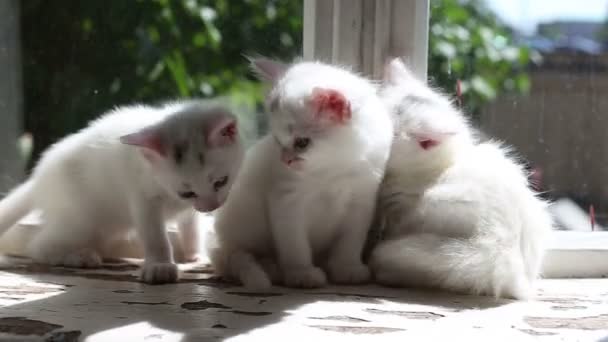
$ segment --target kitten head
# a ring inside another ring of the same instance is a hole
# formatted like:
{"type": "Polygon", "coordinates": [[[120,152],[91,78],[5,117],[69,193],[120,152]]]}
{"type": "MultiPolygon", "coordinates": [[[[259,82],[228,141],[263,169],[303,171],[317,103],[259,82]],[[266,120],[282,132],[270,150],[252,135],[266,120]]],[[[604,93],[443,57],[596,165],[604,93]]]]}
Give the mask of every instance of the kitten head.
{"type": "Polygon", "coordinates": [[[144,157],[151,165],[160,183],[173,195],[192,204],[198,210],[204,212],[213,211],[223,204],[239,169],[244,155],[244,149],[238,136],[237,119],[231,112],[222,106],[198,102],[170,104],[163,109],[173,111],[165,120],[134,133],[121,137],[121,142],[139,147],[144,157]]]}
{"type": "Polygon", "coordinates": [[[453,107],[449,100],[419,80],[411,73],[400,59],[394,59],[388,63],[385,69],[384,81],[380,93],[381,97],[391,112],[396,123],[396,144],[401,145],[401,150],[407,149],[411,152],[420,152],[425,153],[440,148],[450,142],[456,137],[467,137],[469,128],[466,119],[457,109],[453,107]]]}
{"type": "Polygon", "coordinates": [[[342,69],[324,64],[312,62],[300,62],[289,65],[263,58],[252,59],[252,66],[261,78],[271,83],[272,87],[266,99],[270,130],[281,150],[281,160],[288,167],[292,169],[323,167],[337,163],[347,159],[345,146],[356,144],[354,125],[358,103],[352,101],[362,92],[375,93],[375,89],[356,76],[342,69]]]}

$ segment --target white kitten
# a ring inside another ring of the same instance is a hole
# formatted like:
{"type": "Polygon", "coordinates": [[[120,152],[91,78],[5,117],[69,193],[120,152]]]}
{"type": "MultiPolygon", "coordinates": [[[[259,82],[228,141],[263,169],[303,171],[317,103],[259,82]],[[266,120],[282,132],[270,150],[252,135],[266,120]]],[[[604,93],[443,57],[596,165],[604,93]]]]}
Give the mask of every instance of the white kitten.
{"type": "Polygon", "coordinates": [[[370,265],[377,281],[384,284],[399,286],[428,286],[466,293],[492,295],[498,297],[525,298],[530,295],[534,281],[539,275],[543,251],[543,239],[552,227],[552,220],[546,209],[546,204],[531,191],[522,168],[511,159],[500,145],[492,142],[476,143],[462,114],[444,97],[413,77],[398,59],[388,64],[385,85],[380,93],[397,121],[395,141],[379,197],[379,214],[384,222],[384,239],[372,252],[370,265]]]}
{"type": "Polygon", "coordinates": [[[375,208],[375,200],[389,154],[393,128],[388,112],[377,95],[377,89],[368,81],[340,68],[316,62],[301,62],[288,66],[265,59],[253,60],[254,69],[274,85],[267,98],[271,133],[259,141],[249,152],[228,199],[216,216],[216,230],[220,248],[211,251],[212,262],[220,275],[234,279],[251,288],[264,288],[279,282],[295,287],[320,287],[327,283],[326,271],[331,281],[338,283],[361,283],[369,280],[370,274],[368,267],[362,263],[362,250],[375,208]],[[278,261],[279,270],[273,264],[278,261]]]}
{"type": "Polygon", "coordinates": [[[175,282],[178,276],[165,226],[167,220],[177,218],[186,254],[192,259],[197,253],[197,231],[194,208],[200,211],[212,211],[223,203],[244,154],[236,131],[237,125],[235,116],[220,103],[192,101],[170,103],[161,107],[135,106],[117,108],[92,123],[86,128],[61,140],[46,151],[29,179],[0,202],[0,234],[6,231],[31,210],[40,209],[44,221],[42,230],[29,244],[27,254],[39,262],[76,267],[95,267],[100,265],[99,247],[110,240],[123,238],[135,227],[144,250],[145,262],[142,271],[142,280],[149,283],[175,282]]]}

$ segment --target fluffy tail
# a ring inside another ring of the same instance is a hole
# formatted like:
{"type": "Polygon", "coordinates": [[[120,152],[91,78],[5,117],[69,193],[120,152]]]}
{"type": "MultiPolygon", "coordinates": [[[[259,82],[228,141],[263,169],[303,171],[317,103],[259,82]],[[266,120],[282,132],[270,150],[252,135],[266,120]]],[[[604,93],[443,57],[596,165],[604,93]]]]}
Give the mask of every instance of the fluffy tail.
{"type": "Polygon", "coordinates": [[[521,237],[521,249],[525,262],[526,270],[529,281],[535,280],[541,272],[541,267],[544,261],[546,246],[546,242],[553,229],[554,224],[552,216],[547,209],[548,203],[536,198],[532,198],[529,202],[525,204],[522,211],[522,219],[527,228],[523,233],[521,237]]]}
{"type": "Polygon", "coordinates": [[[17,222],[31,211],[33,206],[33,182],[30,180],[19,186],[7,195],[0,203],[0,236],[16,224],[17,222]]]}
{"type": "Polygon", "coordinates": [[[413,234],[397,240],[383,241],[372,253],[370,264],[378,282],[393,286],[423,286],[438,287],[456,292],[519,299],[528,298],[532,283],[528,281],[519,246],[501,246],[500,242],[487,240],[483,237],[467,239],[450,238],[433,234],[413,234]]]}

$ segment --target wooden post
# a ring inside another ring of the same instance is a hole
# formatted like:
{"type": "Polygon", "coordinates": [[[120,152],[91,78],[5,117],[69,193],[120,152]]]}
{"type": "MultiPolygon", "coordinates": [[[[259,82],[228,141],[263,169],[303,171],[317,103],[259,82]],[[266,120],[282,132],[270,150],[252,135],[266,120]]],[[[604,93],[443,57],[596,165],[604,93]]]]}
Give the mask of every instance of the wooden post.
{"type": "Polygon", "coordinates": [[[22,128],[22,99],[20,38],[19,13],[19,0],[1,0],[0,5],[0,196],[22,179],[24,163],[18,153],[17,146],[17,139],[22,128]]]}
{"type": "Polygon", "coordinates": [[[304,58],[308,60],[313,59],[349,65],[369,76],[379,79],[382,75],[383,66],[390,57],[402,57],[420,79],[426,79],[428,51],[429,0],[304,0],[304,58]]]}

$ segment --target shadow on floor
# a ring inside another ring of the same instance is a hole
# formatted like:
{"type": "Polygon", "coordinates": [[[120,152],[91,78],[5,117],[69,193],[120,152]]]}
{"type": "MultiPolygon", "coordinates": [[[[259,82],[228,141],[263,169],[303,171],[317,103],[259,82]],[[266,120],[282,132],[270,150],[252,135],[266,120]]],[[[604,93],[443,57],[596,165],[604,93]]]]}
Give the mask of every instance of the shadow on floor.
{"type": "Polygon", "coordinates": [[[369,316],[394,315],[409,319],[435,320],[444,317],[446,312],[493,308],[510,302],[497,300],[488,297],[460,296],[439,292],[383,288],[378,286],[332,287],[316,290],[297,290],[278,287],[263,293],[249,292],[214,279],[208,267],[190,267],[184,271],[184,278],[177,284],[155,286],[142,284],[137,281],[137,265],[129,263],[106,263],[100,270],[81,270],[35,265],[24,259],[15,259],[0,267],[0,302],[3,306],[0,316],[0,333],[23,336],[29,334],[40,340],[69,342],[91,338],[117,339],[125,335],[183,341],[222,340],[276,324],[292,315],[294,311],[306,305],[322,302],[345,305],[345,310],[338,315],[320,310],[306,317],[310,321],[319,322],[308,326],[321,330],[357,333],[378,333],[399,331],[394,327],[376,326],[369,316]],[[423,305],[429,308],[409,311],[395,311],[386,303],[402,303],[423,305]],[[358,310],[346,309],[350,303],[357,303],[358,310]]]}

